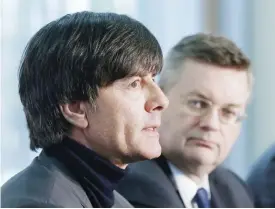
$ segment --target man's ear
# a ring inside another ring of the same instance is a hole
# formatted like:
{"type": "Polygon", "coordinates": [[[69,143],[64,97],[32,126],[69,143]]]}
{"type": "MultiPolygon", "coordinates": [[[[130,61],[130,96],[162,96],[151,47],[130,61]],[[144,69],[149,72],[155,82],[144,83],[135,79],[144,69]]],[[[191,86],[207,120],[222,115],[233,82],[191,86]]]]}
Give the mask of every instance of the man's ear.
{"type": "Polygon", "coordinates": [[[88,125],[88,121],[86,115],[87,114],[85,110],[84,104],[81,102],[74,102],[76,103],[67,104],[63,104],[59,105],[61,111],[66,120],[75,126],[81,128],[86,128],[88,125]]]}

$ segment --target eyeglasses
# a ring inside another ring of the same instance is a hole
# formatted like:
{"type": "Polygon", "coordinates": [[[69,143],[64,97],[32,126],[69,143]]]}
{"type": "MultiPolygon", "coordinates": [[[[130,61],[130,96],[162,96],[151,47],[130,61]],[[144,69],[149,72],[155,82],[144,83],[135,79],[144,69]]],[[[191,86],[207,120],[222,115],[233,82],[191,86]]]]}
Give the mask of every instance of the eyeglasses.
{"type": "MultiPolygon", "coordinates": [[[[185,112],[190,115],[203,117],[210,113],[210,112],[216,105],[211,102],[212,101],[207,100],[194,96],[190,96],[183,100],[183,107],[185,112]]],[[[219,119],[221,123],[226,124],[232,124],[240,122],[246,118],[247,116],[246,114],[229,107],[220,107],[218,108],[219,114],[219,119]]]]}

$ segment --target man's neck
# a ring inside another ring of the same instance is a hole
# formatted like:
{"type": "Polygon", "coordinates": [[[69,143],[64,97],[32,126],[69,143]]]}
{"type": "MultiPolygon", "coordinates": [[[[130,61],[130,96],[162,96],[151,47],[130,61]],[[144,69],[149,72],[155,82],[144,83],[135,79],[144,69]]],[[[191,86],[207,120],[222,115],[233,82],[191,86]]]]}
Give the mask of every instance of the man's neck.
{"type": "Polygon", "coordinates": [[[122,161],[117,158],[113,157],[115,156],[111,154],[112,155],[108,154],[111,153],[105,150],[107,149],[100,149],[100,147],[95,146],[91,146],[89,142],[84,136],[82,133],[76,130],[74,130],[69,137],[74,140],[88,148],[92,150],[99,155],[104,158],[108,160],[113,164],[118,167],[122,169],[126,169],[126,168],[128,164],[123,163],[122,161]]]}
{"type": "Polygon", "coordinates": [[[198,185],[200,185],[202,182],[204,178],[207,174],[203,172],[194,171],[195,169],[193,170],[187,167],[178,165],[175,165],[178,169],[182,171],[185,175],[198,185]]]}
{"type": "Polygon", "coordinates": [[[175,160],[168,160],[181,171],[189,178],[193,181],[198,185],[200,185],[205,178],[210,172],[208,171],[210,170],[203,166],[195,166],[194,164],[190,163],[182,162],[184,161],[179,162],[175,160]]]}
{"type": "Polygon", "coordinates": [[[116,166],[122,169],[127,169],[125,168],[129,165],[127,164],[125,164],[120,161],[119,161],[115,159],[110,159],[110,162],[114,164],[116,166]]]}

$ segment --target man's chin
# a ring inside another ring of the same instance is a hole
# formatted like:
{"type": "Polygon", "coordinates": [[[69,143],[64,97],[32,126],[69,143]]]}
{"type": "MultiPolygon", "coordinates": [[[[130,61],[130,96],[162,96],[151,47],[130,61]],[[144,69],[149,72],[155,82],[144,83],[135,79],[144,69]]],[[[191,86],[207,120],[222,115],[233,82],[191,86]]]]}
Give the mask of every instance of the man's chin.
{"type": "Polygon", "coordinates": [[[157,144],[153,147],[149,147],[146,149],[148,149],[147,153],[148,153],[146,157],[148,158],[146,159],[152,159],[157,158],[161,155],[162,151],[161,145],[159,143],[157,144]]]}
{"type": "Polygon", "coordinates": [[[192,156],[194,157],[190,157],[189,160],[191,163],[192,161],[192,164],[199,166],[204,166],[208,167],[211,166],[216,165],[217,160],[216,160],[213,155],[213,157],[211,156],[212,157],[208,156],[209,157],[202,156],[192,156]]]}
{"type": "Polygon", "coordinates": [[[152,147],[150,150],[150,147],[146,147],[145,149],[140,150],[139,154],[135,154],[137,155],[131,157],[131,161],[132,163],[135,162],[141,161],[154,159],[159,157],[161,154],[161,149],[160,144],[157,148],[156,146],[153,150],[152,147]]]}
{"type": "Polygon", "coordinates": [[[186,147],[185,151],[184,149],[185,154],[184,154],[186,158],[190,160],[191,161],[201,164],[211,165],[217,161],[218,155],[216,151],[216,150],[206,148],[202,147],[195,147],[191,146],[193,147],[186,147]]]}
{"type": "Polygon", "coordinates": [[[159,140],[159,138],[145,138],[147,139],[141,142],[144,142],[140,144],[139,148],[139,152],[142,158],[142,159],[146,160],[155,159],[153,158],[157,158],[161,155],[162,149],[159,140]]]}
{"type": "Polygon", "coordinates": [[[145,158],[149,160],[154,159],[160,157],[161,153],[161,148],[160,151],[159,151],[152,153],[151,153],[144,157],[147,157],[145,158]]]}

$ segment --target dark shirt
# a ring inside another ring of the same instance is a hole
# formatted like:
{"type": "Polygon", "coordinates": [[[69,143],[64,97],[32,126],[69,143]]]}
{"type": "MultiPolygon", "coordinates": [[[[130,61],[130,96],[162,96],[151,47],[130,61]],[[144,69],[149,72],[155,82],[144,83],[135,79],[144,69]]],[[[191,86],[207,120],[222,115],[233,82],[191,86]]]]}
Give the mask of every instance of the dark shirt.
{"type": "Polygon", "coordinates": [[[50,156],[55,158],[63,164],[72,174],[85,191],[93,207],[112,207],[114,203],[114,194],[113,192],[116,187],[118,183],[125,175],[126,171],[114,165],[109,161],[100,156],[90,149],[78,143],[74,140],[68,138],[64,138],[63,142],[59,144],[54,145],[46,149],[45,150],[46,154],[50,156]]]}

